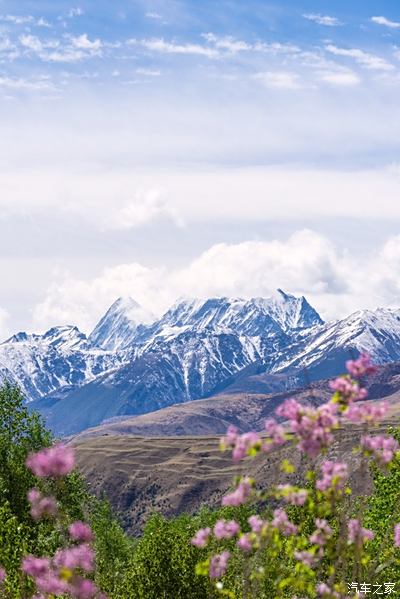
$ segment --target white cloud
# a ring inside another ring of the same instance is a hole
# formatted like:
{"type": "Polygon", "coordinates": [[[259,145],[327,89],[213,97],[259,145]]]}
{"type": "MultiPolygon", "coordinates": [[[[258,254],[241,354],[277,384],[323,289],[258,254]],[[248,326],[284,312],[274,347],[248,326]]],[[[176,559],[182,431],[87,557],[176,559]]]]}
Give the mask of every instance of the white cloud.
{"type": "Polygon", "coordinates": [[[31,23],[35,20],[33,16],[29,15],[25,16],[19,15],[20,16],[14,15],[0,15],[0,21],[12,23],[16,25],[21,25],[31,23]]]}
{"type": "Polygon", "coordinates": [[[127,202],[118,209],[115,210],[104,219],[104,228],[127,229],[132,229],[141,227],[161,218],[167,218],[179,226],[183,226],[183,221],[171,207],[162,199],[162,192],[158,189],[151,189],[144,192],[138,192],[134,200],[127,202]]]}
{"type": "Polygon", "coordinates": [[[342,25],[342,24],[338,18],[330,16],[312,13],[310,14],[305,14],[302,16],[306,19],[314,22],[321,25],[333,27],[342,25]]]}
{"type": "Polygon", "coordinates": [[[47,20],[42,17],[40,17],[36,23],[37,26],[40,27],[51,28],[52,26],[47,20]]]}
{"type": "Polygon", "coordinates": [[[216,49],[193,43],[182,44],[178,44],[174,42],[168,42],[161,38],[155,38],[151,39],[145,39],[141,40],[133,39],[128,40],[128,44],[133,45],[139,45],[149,50],[167,54],[196,55],[203,56],[212,59],[218,58],[219,54],[216,49]]]}
{"type": "Polygon", "coordinates": [[[78,7],[73,7],[67,12],[66,16],[67,18],[71,18],[78,17],[84,15],[84,12],[82,8],[78,7]]]}
{"type": "Polygon", "coordinates": [[[153,12],[149,11],[151,12],[146,12],[145,15],[147,18],[157,20],[161,20],[164,18],[160,14],[156,12],[153,12]]]}
{"type": "Polygon", "coordinates": [[[253,77],[258,80],[264,85],[269,88],[273,88],[279,90],[293,90],[301,88],[299,77],[296,73],[284,71],[268,71],[266,72],[262,72],[256,73],[253,77]]]}
{"type": "Polygon", "coordinates": [[[191,262],[179,268],[149,268],[137,263],[123,264],[105,269],[96,277],[86,280],[67,275],[48,289],[45,298],[34,309],[34,326],[42,330],[51,326],[64,323],[78,324],[80,328],[88,332],[109,306],[117,297],[131,295],[145,308],[157,314],[163,313],[173,301],[182,296],[205,297],[215,296],[268,297],[279,287],[291,293],[305,295],[326,319],[342,318],[359,309],[371,309],[381,306],[397,306],[400,292],[400,236],[390,238],[375,253],[375,257],[368,255],[357,258],[350,256],[343,250],[334,245],[323,236],[309,230],[300,230],[284,241],[272,240],[248,241],[235,244],[220,243],[211,247],[191,262]]]}
{"type": "Polygon", "coordinates": [[[235,54],[242,51],[248,51],[254,49],[254,46],[249,44],[246,42],[241,40],[237,40],[231,36],[218,37],[212,33],[206,33],[201,36],[206,40],[206,41],[213,44],[215,48],[220,50],[224,50],[232,54],[235,54]]]}
{"type": "Polygon", "coordinates": [[[400,22],[398,22],[392,21],[383,16],[375,16],[371,18],[371,21],[379,25],[385,26],[392,29],[400,29],[400,22]]]}
{"type": "Polygon", "coordinates": [[[92,41],[89,39],[86,33],[76,37],[72,37],[71,40],[73,46],[79,49],[86,50],[93,52],[98,52],[102,46],[102,42],[98,38],[92,41]]]}
{"type": "Polygon", "coordinates": [[[45,299],[35,307],[33,318],[33,328],[43,330],[47,329],[55,323],[65,323],[78,324],[80,328],[86,332],[90,332],[99,318],[119,296],[132,296],[144,306],[149,306],[153,305],[159,309],[163,302],[163,290],[161,286],[165,275],[164,271],[156,269],[151,269],[137,263],[123,264],[110,268],[105,268],[99,276],[87,281],[67,275],[59,282],[54,284],[48,289],[45,299]]]}
{"type": "Polygon", "coordinates": [[[31,35],[21,35],[19,39],[22,46],[23,46],[38,53],[42,51],[43,49],[43,45],[41,41],[38,37],[31,35]]]}
{"type": "Polygon", "coordinates": [[[382,58],[368,53],[360,49],[348,49],[340,48],[332,44],[326,45],[326,50],[335,56],[339,56],[353,58],[356,62],[365,67],[372,70],[390,71],[394,69],[394,66],[382,58]]]}
{"type": "Polygon", "coordinates": [[[10,324],[10,316],[8,312],[2,308],[0,306],[0,341],[3,341],[7,336],[11,335],[10,324]]]}
{"type": "Polygon", "coordinates": [[[137,74],[152,77],[157,77],[161,75],[161,71],[160,70],[145,68],[137,68],[136,71],[137,74]]]}
{"type": "Polygon", "coordinates": [[[358,85],[361,81],[358,75],[352,71],[348,70],[343,71],[337,70],[327,71],[321,72],[319,76],[321,81],[330,84],[338,86],[345,86],[343,87],[358,85]]]}
{"type": "Polygon", "coordinates": [[[0,77],[0,87],[7,88],[11,90],[20,90],[43,91],[56,91],[56,88],[52,82],[47,78],[28,79],[20,78],[0,77]]]}

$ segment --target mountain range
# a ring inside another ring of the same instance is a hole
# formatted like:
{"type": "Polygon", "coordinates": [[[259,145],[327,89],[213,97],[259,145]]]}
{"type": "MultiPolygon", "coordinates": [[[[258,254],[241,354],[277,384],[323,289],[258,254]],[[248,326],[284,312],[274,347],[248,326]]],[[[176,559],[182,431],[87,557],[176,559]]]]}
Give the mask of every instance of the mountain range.
{"type": "Polygon", "coordinates": [[[18,333],[0,345],[0,376],[19,384],[31,407],[40,411],[57,435],[69,435],[97,425],[106,420],[149,413],[172,405],[223,394],[266,394],[283,392],[306,386],[311,382],[331,377],[343,371],[345,359],[367,350],[377,364],[384,364],[400,360],[400,309],[381,308],[356,312],[346,319],[325,323],[304,297],[297,297],[278,290],[273,297],[246,299],[231,298],[187,299],[178,301],[158,320],[131,298],[120,298],[111,307],[88,337],[73,326],[54,327],[43,335],[18,333]]]}

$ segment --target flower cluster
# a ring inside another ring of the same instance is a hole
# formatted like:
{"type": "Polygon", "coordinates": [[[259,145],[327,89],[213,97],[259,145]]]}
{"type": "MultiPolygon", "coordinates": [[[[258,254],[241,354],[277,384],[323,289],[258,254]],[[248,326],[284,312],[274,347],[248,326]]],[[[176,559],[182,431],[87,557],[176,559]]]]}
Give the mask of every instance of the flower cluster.
{"type": "Polygon", "coordinates": [[[353,423],[374,423],[382,419],[386,414],[388,410],[388,404],[385,402],[381,402],[377,404],[368,403],[360,404],[351,404],[348,408],[344,413],[344,417],[348,420],[353,423]]]}
{"type": "Polygon", "coordinates": [[[298,448],[312,458],[314,458],[324,449],[330,446],[333,442],[333,429],[337,428],[339,421],[337,414],[338,407],[335,403],[329,402],[315,409],[310,407],[303,406],[294,399],[287,399],[276,411],[277,415],[288,420],[291,430],[295,435],[298,442],[298,448]]]}
{"type": "Polygon", "coordinates": [[[377,461],[382,465],[386,465],[392,461],[396,453],[399,452],[399,443],[392,437],[381,435],[373,437],[371,436],[364,436],[361,440],[361,447],[368,453],[374,456],[377,461]]]}
{"type": "Polygon", "coordinates": [[[291,485],[287,484],[281,484],[276,487],[277,491],[276,496],[277,498],[281,498],[287,503],[296,506],[303,506],[307,499],[309,494],[306,489],[297,489],[291,485]]]}
{"type": "Polygon", "coordinates": [[[327,460],[322,463],[321,467],[322,475],[322,479],[317,480],[316,485],[317,489],[324,492],[330,490],[337,492],[338,491],[342,491],[345,487],[348,477],[348,467],[346,463],[329,461],[327,460]]]}
{"type": "Polygon", "coordinates": [[[374,535],[373,531],[363,528],[360,523],[358,519],[351,519],[348,523],[348,541],[351,545],[351,543],[363,543],[373,539],[374,535]]]}
{"type": "Polygon", "coordinates": [[[57,444],[52,447],[43,450],[36,453],[32,453],[27,459],[26,464],[29,469],[39,478],[49,477],[56,478],[64,477],[73,470],[75,461],[73,449],[62,444],[57,444]]]}
{"type": "Polygon", "coordinates": [[[56,500],[52,497],[47,497],[43,496],[39,490],[33,487],[28,493],[28,500],[31,506],[30,512],[33,519],[38,520],[46,516],[49,517],[54,517],[58,514],[58,509],[56,500]]]}
{"type": "MultiPolygon", "coordinates": [[[[48,596],[68,596],[75,599],[106,599],[105,595],[99,591],[93,582],[88,577],[94,570],[95,554],[91,544],[94,538],[90,525],[80,521],[75,521],[68,528],[69,544],[61,548],[51,557],[38,557],[31,555],[24,557],[21,568],[23,572],[34,580],[38,592],[34,599],[44,599],[48,596]]],[[[27,466],[37,477],[59,479],[67,475],[73,470],[75,462],[73,449],[62,444],[58,444],[35,453],[30,454],[26,462],[27,466]]],[[[31,506],[31,515],[36,520],[46,517],[55,517],[59,516],[57,501],[51,496],[45,496],[35,487],[28,492],[28,500],[31,506]]]]}
{"type": "MultiPolygon", "coordinates": [[[[324,599],[341,599],[348,597],[343,580],[335,579],[335,563],[328,562],[334,555],[342,568],[342,552],[352,556],[357,568],[368,548],[365,544],[374,538],[373,531],[363,527],[359,519],[347,519],[344,498],[352,493],[347,487],[349,476],[348,463],[327,459],[321,461],[319,478],[314,469],[309,471],[307,477],[313,488],[303,489],[288,483],[275,485],[272,489],[261,491],[255,488],[255,482],[247,476],[240,479],[234,490],[223,497],[222,506],[239,506],[250,501],[272,499],[272,519],[255,513],[248,518],[249,530],[242,530],[235,520],[220,520],[211,528],[199,529],[191,543],[200,548],[205,548],[211,539],[220,544],[233,542],[252,565],[257,564],[257,551],[271,549],[270,555],[285,555],[297,561],[292,574],[285,581],[277,577],[285,586],[290,581],[297,593],[288,592],[288,596],[303,597],[305,587],[298,574],[308,575],[315,595],[324,599]],[[325,564],[329,573],[325,582],[316,577],[316,572],[323,575],[325,564]],[[277,499],[292,507],[284,508],[274,506],[277,499]],[[310,528],[310,515],[315,527],[310,528]],[[302,508],[303,520],[299,510],[294,508],[302,508]],[[337,504],[341,501],[341,507],[337,510],[337,504]],[[347,536],[341,532],[347,528],[347,536]],[[343,546],[343,537],[347,544],[343,546]]],[[[359,359],[347,361],[348,374],[339,377],[330,383],[333,395],[330,401],[318,407],[303,405],[294,399],[287,399],[276,409],[276,415],[283,423],[271,418],[265,422],[265,434],[254,432],[240,434],[236,427],[230,426],[221,443],[222,449],[231,448],[234,462],[256,454],[260,451],[267,452],[290,441],[307,457],[315,459],[333,445],[335,432],[340,426],[351,423],[369,425],[382,419],[387,413],[387,403],[363,402],[369,394],[361,381],[376,370],[367,354],[361,354],[359,359]]],[[[364,434],[358,447],[364,451],[362,459],[371,457],[380,464],[387,465],[400,450],[399,444],[394,438],[381,435],[373,437],[364,434]]],[[[211,556],[203,565],[211,579],[221,578],[226,574],[231,552],[226,550],[211,556]]],[[[400,523],[394,526],[394,548],[400,548],[400,523]]],[[[250,574],[250,580],[256,579],[267,566],[262,566],[250,574]]],[[[280,468],[289,474],[294,469],[284,459],[280,468]]],[[[219,582],[215,589],[222,589],[223,582],[219,582]]]]}
{"type": "Polygon", "coordinates": [[[356,379],[360,379],[366,376],[374,374],[377,370],[377,367],[372,363],[371,358],[368,353],[362,352],[357,360],[348,360],[346,363],[346,368],[349,373],[352,377],[356,379]]]}
{"type": "Polygon", "coordinates": [[[235,490],[231,493],[224,496],[222,500],[222,506],[238,506],[244,504],[248,500],[252,493],[253,485],[253,481],[248,478],[243,478],[240,482],[235,490]]]}

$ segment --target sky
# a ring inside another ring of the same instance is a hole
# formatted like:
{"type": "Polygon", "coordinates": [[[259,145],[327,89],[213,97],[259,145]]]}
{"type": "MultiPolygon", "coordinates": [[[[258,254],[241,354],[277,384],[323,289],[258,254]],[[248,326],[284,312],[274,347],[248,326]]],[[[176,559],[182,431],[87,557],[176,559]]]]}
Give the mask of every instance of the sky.
{"type": "Polygon", "coordinates": [[[130,295],[156,316],[179,297],[222,295],[246,297],[270,295],[278,286],[291,293],[305,295],[326,320],[341,318],[360,308],[400,307],[400,7],[398,1],[290,0],[275,3],[268,0],[144,0],[86,1],[0,0],[0,325],[0,338],[22,330],[41,332],[54,325],[75,324],[88,333],[116,297],[130,295]]]}

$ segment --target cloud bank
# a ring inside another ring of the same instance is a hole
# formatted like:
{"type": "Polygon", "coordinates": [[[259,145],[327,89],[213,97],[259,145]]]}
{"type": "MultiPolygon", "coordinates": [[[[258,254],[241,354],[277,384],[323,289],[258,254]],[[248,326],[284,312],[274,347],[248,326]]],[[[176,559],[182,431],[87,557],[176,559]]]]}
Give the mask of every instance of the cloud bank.
{"type": "Polygon", "coordinates": [[[250,241],[234,244],[220,243],[212,246],[195,259],[178,268],[150,268],[138,263],[123,264],[104,269],[99,275],[89,280],[84,280],[67,275],[51,285],[44,299],[34,309],[34,326],[42,330],[50,326],[67,322],[77,324],[85,331],[90,331],[96,321],[118,296],[132,296],[144,307],[160,315],[179,297],[237,296],[242,297],[269,296],[279,287],[291,293],[305,295],[321,313],[326,320],[343,317],[355,310],[383,306],[398,306],[400,291],[400,236],[393,236],[377,249],[375,255],[355,258],[320,234],[310,230],[300,230],[283,241],[274,240],[250,241]]]}

